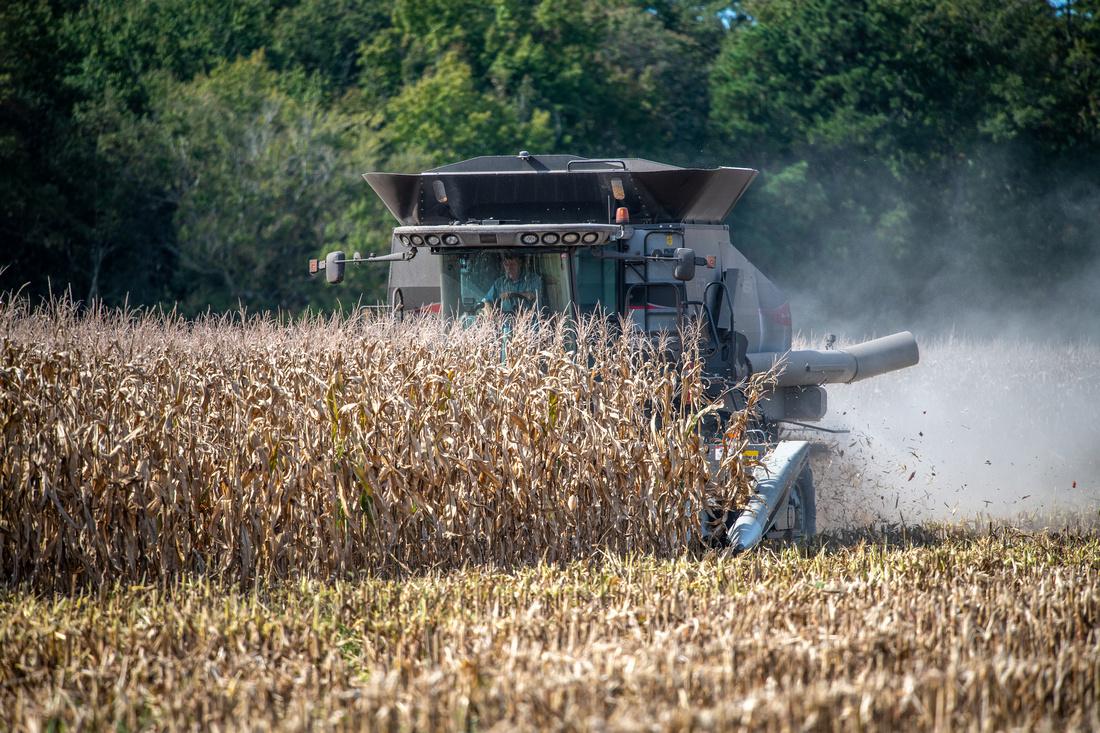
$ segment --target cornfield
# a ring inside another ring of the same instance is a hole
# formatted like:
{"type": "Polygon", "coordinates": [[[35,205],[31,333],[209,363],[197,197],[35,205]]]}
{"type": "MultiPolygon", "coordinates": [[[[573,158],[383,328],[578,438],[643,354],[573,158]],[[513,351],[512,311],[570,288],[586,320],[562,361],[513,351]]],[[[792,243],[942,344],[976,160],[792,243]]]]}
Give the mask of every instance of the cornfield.
{"type": "Polygon", "coordinates": [[[95,309],[81,315],[63,301],[36,310],[10,299],[0,307],[0,567],[10,581],[63,589],[114,582],[162,581],[188,574],[250,582],[307,575],[326,578],[354,572],[389,573],[467,565],[570,560],[596,551],[677,553],[698,535],[700,508],[743,500],[749,484],[736,447],[746,415],[735,416],[721,470],[709,470],[700,423],[716,407],[706,398],[699,358],[670,359],[666,345],[615,329],[606,321],[501,324],[487,319],[468,328],[431,320],[398,323],[387,317],[313,318],[283,324],[273,318],[209,318],[191,322],[170,316],[95,309]]]}
{"type": "MultiPolygon", "coordinates": [[[[0,729],[321,730],[1100,730],[1100,520],[1083,512],[1057,532],[986,525],[837,530],[807,545],[768,547],[734,558],[698,546],[699,510],[743,502],[750,485],[739,452],[748,414],[735,414],[722,464],[709,471],[699,425],[713,410],[696,355],[673,361],[667,348],[595,319],[578,324],[482,321],[464,328],[429,320],[398,323],[383,317],[182,319],[56,303],[36,310],[10,299],[0,310],[0,729]]],[[[746,387],[750,403],[761,395],[759,381],[746,387]]]]}

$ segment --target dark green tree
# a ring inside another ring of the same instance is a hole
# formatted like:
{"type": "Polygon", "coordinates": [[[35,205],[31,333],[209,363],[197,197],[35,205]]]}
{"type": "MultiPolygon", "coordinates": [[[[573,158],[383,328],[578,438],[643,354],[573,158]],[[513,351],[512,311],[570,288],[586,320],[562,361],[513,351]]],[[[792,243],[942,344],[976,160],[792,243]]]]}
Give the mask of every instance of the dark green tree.
{"type": "Polygon", "coordinates": [[[386,5],[375,0],[303,0],[299,3],[286,5],[276,13],[271,32],[271,45],[268,50],[268,60],[276,69],[301,69],[316,79],[330,95],[339,97],[355,87],[361,69],[360,45],[389,30],[390,16],[386,5]]]}
{"type": "MultiPolygon", "coordinates": [[[[330,304],[336,292],[323,290],[305,277],[306,260],[332,248],[379,250],[389,245],[388,230],[365,240],[354,238],[366,213],[353,205],[367,192],[359,177],[363,160],[355,155],[364,120],[323,108],[319,89],[306,98],[293,96],[283,86],[287,79],[268,68],[261,54],[222,65],[185,83],[168,80],[154,94],[150,146],[161,146],[171,163],[177,268],[173,287],[186,311],[232,309],[241,304],[252,309],[282,308],[294,312],[308,305],[330,304]]],[[[359,287],[376,288],[383,271],[363,268],[355,272],[359,287]]]]}
{"type": "Polygon", "coordinates": [[[832,305],[855,313],[868,302],[893,303],[909,310],[943,294],[987,279],[1014,292],[1049,293],[1062,275],[1089,259],[1088,230],[1066,226],[1081,215],[1058,199],[1088,200],[1083,194],[1069,194],[1096,159],[1095,113],[1073,79],[1091,31],[1080,27],[1071,36],[1057,8],[1043,2],[1001,4],[990,0],[957,0],[953,2],[864,0],[860,2],[778,0],[743,5],[753,20],[731,33],[713,67],[710,118],[718,143],[765,170],[759,192],[740,213],[739,223],[762,261],[807,288],[852,279],[852,273],[868,273],[860,290],[835,288],[832,305]]]}
{"type": "MultiPolygon", "coordinates": [[[[112,2],[12,0],[0,6],[0,269],[0,288],[29,284],[32,295],[71,286],[77,297],[149,303],[182,301],[188,309],[331,305],[336,291],[312,286],[300,273],[305,258],[333,248],[376,252],[388,248],[391,219],[357,175],[367,169],[416,170],[468,156],[526,150],[602,156],[642,156],[684,164],[752,164],[764,172],[732,220],[738,244],[789,286],[824,291],[835,309],[860,309],[869,301],[911,309],[938,293],[985,278],[1004,292],[1051,298],[1100,254],[1100,194],[1094,173],[1100,166],[1100,4],[1095,0],[996,3],[992,0],[750,0],[734,3],[616,0],[397,0],[242,0],[119,0],[112,2]],[[840,287],[857,271],[865,288],[840,287]]],[[[368,302],[380,296],[384,268],[355,268],[368,302]]]]}

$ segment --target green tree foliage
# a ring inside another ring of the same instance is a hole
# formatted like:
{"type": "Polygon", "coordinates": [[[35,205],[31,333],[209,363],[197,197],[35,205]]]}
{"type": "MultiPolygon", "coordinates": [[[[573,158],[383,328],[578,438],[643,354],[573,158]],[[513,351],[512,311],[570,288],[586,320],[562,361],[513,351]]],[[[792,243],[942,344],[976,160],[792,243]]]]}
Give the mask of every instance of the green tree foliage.
{"type": "Polygon", "coordinates": [[[547,113],[536,110],[524,121],[520,120],[515,109],[494,95],[478,91],[475,87],[471,68],[454,52],[446,52],[436,67],[405,88],[386,105],[384,120],[384,137],[391,152],[411,148],[423,151],[434,160],[444,161],[473,156],[484,150],[500,151],[530,146],[540,150],[549,147],[552,140],[547,113]]]}
{"type": "Polygon", "coordinates": [[[399,145],[416,144],[420,133],[432,138],[431,158],[440,163],[461,155],[513,153],[520,148],[565,151],[601,155],[621,149],[666,158],[689,159],[706,145],[707,64],[719,41],[722,25],[714,10],[697,17],[686,12],[664,16],[628,2],[495,0],[489,3],[437,3],[409,0],[394,5],[391,30],[364,43],[363,94],[399,145]],[[455,83],[456,89],[437,100],[440,83],[455,83]],[[486,133],[486,125],[499,127],[499,133],[486,133]]]}
{"type": "Polygon", "coordinates": [[[272,26],[268,56],[279,69],[301,69],[311,75],[332,95],[339,96],[354,88],[359,74],[361,63],[359,49],[365,39],[389,28],[389,17],[385,5],[374,0],[304,0],[300,3],[287,5],[279,10],[272,26]]]}
{"type": "Polygon", "coordinates": [[[262,54],[225,64],[186,83],[170,81],[156,96],[151,129],[162,138],[149,143],[163,146],[171,162],[177,263],[175,286],[184,307],[190,311],[209,306],[221,311],[242,304],[274,305],[295,311],[315,300],[302,286],[303,263],[312,255],[349,243],[349,209],[363,193],[349,162],[362,121],[322,107],[318,94],[297,99],[280,86],[284,79],[267,67],[262,54]]]}
{"type": "MultiPolygon", "coordinates": [[[[72,194],[66,178],[66,157],[61,150],[72,145],[73,127],[69,114],[72,101],[56,87],[64,64],[56,31],[55,14],[48,4],[34,0],[14,0],[0,6],[0,238],[4,253],[0,266],[26,272],[36,262],[64,263],[55,272],[68,270],[66,241],[77,224],[69,214],[69,198],[72,194]]],[[[39,287],[46,287],[45,278],[33,277],[39,287]]],[[[4,285],[17,284],[9,272],[4,285]]]]}
{"type": "Polygon", "coordinates": [[[799,263],[802,283],[850,279],[852,271],[874,272],[873,285],[858,292],[858,302],[843,302],[853,291],[838,289],[832,305],[855,313],[866,302],[894,302],[913,307],[934,296],[930,288],[963,288],[984,277],[1019,291],[1042,291],[1095,255],[1096,228],[1079,221],[1084,211],[1096,212],[1100,197],[1088,184],[1088,170],[1097,163],[1096,108],[1077,78],[1084,58],[1096,59],[1096,13],[1038,2],[1000,3],[992,0],[904,1],[779,0],[744,5],[754,22],[729,35],[712,69],[711,124],[723,147],[736,150],[766,171],[757,206],[744,212],[747,235],[761,239],[764,262],[779,268],[799,263]]]}
{"type": "Polygon", "coordinates": [[[266,0],[119,0],[86,2],[63,18],[65,44],[80,58],[69,70],[68,83],[93,98],[109,89],[120,95],[131,110],[143,111],[148,100],[145,77],[152,72],[167,73],[182,81],[208,71],[222,61],[246,56],[268,44],[271,19],[278,6],[266,0]]]}
{"type": "Polygon", "coordinates": [[[1100,255],[1100,6],[1097,0],[939,0],[747,0],[733,3],[617,0],[244,0],[228,3],[205,0],[11,0],[0,5],[0,264],[0,289],[28,284],[32,294],[70,285],[77,297],[216,308],[332,307],[337,293],[381,297],[384,267],[348,268],[353,287],[331,290],[304,276],[304,260],[331,250],[386,251],[392,219],[358,176],[368,169],[412,171],[470,156],[528,150],[606,156],[634,155],[690,165],[754,165],[763,174],[732,219],[737,244],[786,285],[820,291],[838,312],[864,310],[869,299],[908,309],[983,277],[1006,291],[1042,297],[1100,255]],[[859,271],[861,288],[842,287],[859,271]]]}
{"type": "Polygon", "coordinates": [[[17,0],[0,10],[0,54],[3,84],[0,94],[0,137],[2,141],[0,185],[3,207],[4,287],[18,287],[29,283],[32,292],[71,287],[78,297],[110,296],[120,300],[130,294],[139,302],[155,302],[165,294],[162,287],[169,265],[158,246],[170,225],[171,212],[159,195],[159,179],[149,159],[131,158],[127,140],[135,128],[135,121],[113,87],[100,89],[94,96],[86,95],[70,80],[87,59],[70,41],[66,24],[71,18],[43,1],[17,0]]]}
{"type": "Polygon", "coordinates": [[[1067,37],[1067,26],[1050,5],[1040,2],[1003,3],[992,0],[957,0],[948,4],[931,0],[840,2],[836,0],[778,1],[749,6],[757,22],[730,36],[713,68],[714,98],[712,118],[718,131],[763,151],[785,153],[800,145],[853,150],[880,158],[898,173],[967,152],[980,139],[1003,141],[1027,135],[1054,148],[1095,136],[1097,120],[1081,120],[1082,102],[1069,93],[1081,63],[1068,64],[1068,56],[1078,54],[1083,39],[1067,37]]]}

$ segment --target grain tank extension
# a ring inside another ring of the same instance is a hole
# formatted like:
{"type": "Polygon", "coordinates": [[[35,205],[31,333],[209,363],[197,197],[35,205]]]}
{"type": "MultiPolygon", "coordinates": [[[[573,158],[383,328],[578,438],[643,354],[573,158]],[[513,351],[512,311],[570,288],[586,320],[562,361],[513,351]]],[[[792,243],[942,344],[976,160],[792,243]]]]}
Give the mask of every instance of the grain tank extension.
{"type": "Polygon", "coordinates": [[[310,273],[324,272],[329,282],[340,282],[347,262],[390,262],[388,297],[393,308],[402,312],[429,311],[464,319],[487,307],[510,312],[525,308],[571,316],[599,311],[621,314],[646,333],[675,332],[689,320],[702,324],[703,352],[714,395],[725,400],[731,412],[739,407],[737,384],[753,373],[779,367],[778,384],[763,402],[757,428],[766,455],[757,471],[757,492],[749,506],[735,516],[706,519],[703,536],[746,550],[766,536],[802,537],[815,533],[815,498],[805,442],[781,440],[783,425],[819,421],[827,412],[826,384],[849,383],[916,364],[919,357],[915,338],[907,331],[838,350],[793,350],[789,300],[732,243],[724,221],[758,173],[744,168],[687,169],[640,159],[589,159],[566,155],[532,155],[522,151],[518,156],[484,156],[415,174],[368,173],[363,176],[400,224],[393,229],[390,254],[364,259],[337,252],[310,262],[310,273]]]}

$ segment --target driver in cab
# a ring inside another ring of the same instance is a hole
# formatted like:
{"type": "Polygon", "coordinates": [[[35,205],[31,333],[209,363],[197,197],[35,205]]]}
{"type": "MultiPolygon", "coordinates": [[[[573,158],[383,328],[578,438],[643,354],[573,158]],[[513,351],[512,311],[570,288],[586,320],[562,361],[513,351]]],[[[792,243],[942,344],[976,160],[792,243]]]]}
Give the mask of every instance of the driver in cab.
{"type": "Polygon", "coordinates": [[[515,312],[521,306],[539,307],[542,302],[542,279],[540,275],[529,271],[525,256],[508,253],[501,257],[503,274],[496,279],[483,298],[483,303],[496,306],[505,312],[515,312]]]}

